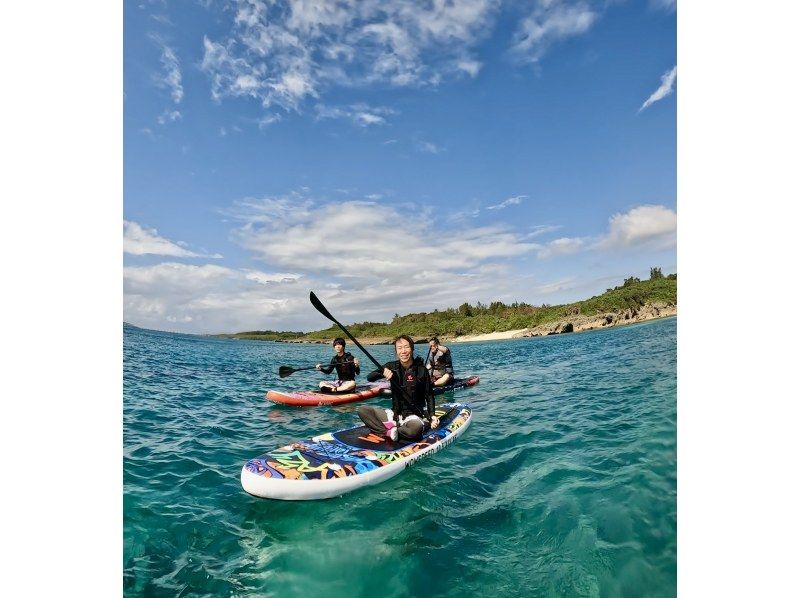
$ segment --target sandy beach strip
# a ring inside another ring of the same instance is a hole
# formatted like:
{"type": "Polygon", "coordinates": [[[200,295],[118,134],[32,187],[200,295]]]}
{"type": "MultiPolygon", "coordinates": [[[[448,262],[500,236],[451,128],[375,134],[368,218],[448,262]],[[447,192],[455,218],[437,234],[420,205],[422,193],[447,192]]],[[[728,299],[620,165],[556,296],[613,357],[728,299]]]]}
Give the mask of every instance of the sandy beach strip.
{"type": "Polygon", "coordinates": [[[528,329],[522,328],[524,329],[519,329],[475,335],[466,335],[453,338],[446,341],[450,343],[473,342],[510,339],[520,337],[528,329]]]}

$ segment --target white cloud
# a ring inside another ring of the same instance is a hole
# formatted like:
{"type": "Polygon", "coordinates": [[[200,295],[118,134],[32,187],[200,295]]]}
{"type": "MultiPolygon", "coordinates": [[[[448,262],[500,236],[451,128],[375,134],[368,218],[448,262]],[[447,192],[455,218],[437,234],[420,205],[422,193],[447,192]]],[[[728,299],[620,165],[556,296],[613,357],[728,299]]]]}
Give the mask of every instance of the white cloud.
{"type": "MultiPolygon", "coordinates": [[[[184,95],[184,91],[182,85],[182,77],[180,63],[175,53],[164,41],[159,35],[151,34],[150,39],[161,48],[161,53],[160,60],[162,68],[162,72],[158,75],[154,77],[155,83],[158,87],[168,89],[173,103],[176,106],[180,104],[184,95]]],[[[177,109],[167,107],[157,118],[157,122],[162,125],[179,120],[182,116],[181,112],[177,109]]]]}
{"type": "Polygon", "coordinates": [[[650,0],[650,4],[652,8],[664,10],[670,12],[676,10],[677,0],[650,0]]]}
{"type": "Polygon", "coordinates": [[[157,122],[162,125],[163,125],[169,122],[174,122],[181,119],[182,115],[180,111],[167,109],[157,118],[157,122]]]}
{"type": "Polygon", "coordinates": [[[162,37],[156,34],[150,34],[150,38],[161,50],[160,60],[162,68],[162,72],[154,78],[157,86],[168,89],[170,93],[170,96],[175,105],[180,104],[183,98],[184,92],[182,85],[182,77],[179,59],[172,48],[166,43],[162,37]]]}
{"type": "Polygon", "coordinates": [[[533,227],[533,230],[524,237],[530,239],[550,233],[561,229],[563,227],[560,225],[538,225],[533,227]]]}
{"type": "Polygon", "coordinates": [[[360,103],[344,107],[328,106],[320,104],[316,105],[317,119],[345,119],[350,120],[355,124],[363,127],[386,124],[386,117],[397,113],[393,110],[386,107],[373,107],[360,103]]]}
{"type": "Polygon", "coordinates": [[[413,263],[438,274],[467,272],[485,262],[520,255],[537,247],[521,239],[519,235],[501,227],[478,227],[459,230],[458,234],[441,234],[425,219],[410,229],[407,225],[409,208],[388,206],[366,201],[349,201],[320,205],[296,196],[243,201],[234,215],[244,223],[235,234],[236,241],[270,265],[310,274],[324,272],[331,276],[350,278],[401,281],[408,277],[407,264],[413,263]],[[343,255],[330,253],[331,243],[343,235],[347,237],[347,252],[343,255]],[[380,230],[380,243],[368,232],[380,230]],[[350,234],[346,231],[365,231],[364,234],[350,234]]]}
{"type": "Polygon", "coordinates": [[[254,281],[264,285],[267,285],[271,283],[276,283],[296,281],[301,278],[301,275],[292,273],[267,273],[256,270],[244,270],[246,279],[254,281]]]}
{"type": "Polygon", "coordinates": [[[204,54],[201,68],[211,76],[211,90],[212,98],[216,101],[220,101],[227,96],[250,96],[258,99],[264,92],[261,77],[265,71],[264,67],[252,66],[245,60],[231,55],[224,45],[213,42],[205,36],[204,41],[204,54]]]}
{"type": "Polygon", "coordinates": [[[616,214],[609,219],[609,228],[607,234],[598,242],[597,247],[607,249],[640,246],[647,246],[658,249],[666,248],[674,246],[676,242],[677,222],[677,214],[672,210],[662,205],[643,205],[634,208],[624,214],[616,214]]]}
{"type": "Polygon", "coordinates": [[[457,61],[456,68],[468,74],[470,77],[475,78],[478,74],[483,64],[476,60],[465,59],[457,61]]]}
{"type": "Polygon", "coordinates": [[[239,0],[235,5],[232,29],[218,39],[205,38],[202,68],[212,80],[212,97],[218,100],[227,97],[256,97],[267,109],[276,106],[288,111],[298,110],[305,99],[319,96],[323,88],[330,85],[360,85],[372,83],[400,86],[435,85],[448,76],[476,75],[481,65],[472,55],[478,42],[487,35],[500,4],[499,0],[436,0],[423,4],[407,0],[340,0],[336,2],[319,2],[315,0],[239,0]]]}
{"type": "Polygon", "coordinates": [[[175,104],[179,104],[183,97],[183,88],[181,82],[181,73],[179,60],[172,49],[165,45],[162,48],[161,62],[165,72],[163,82],[170,90],[171,97],[175,104]]]}
{"type": "Polygon", "coordinates": [[[438,154],[444,151],[444,149],[429,141],[421,141],[417,143],[418,150],[424,153],[438,154]]]}
{"type": "Polygon", "coordinates": [[[518,205],[528,196],[524,195],[517,195],[509,198],[498,204],[486,207],[489,210],[496,210],[503,209],[509,206],[514,205],[518,205]]]}
{"type": "Polygon", "coordinates": [[[571,290],[577,286],[576,280],[572,277],[562,279],[540,285],[534,289],[537,294],[546,295],[571,290]]]}
{"type": "Polygon", "coordinates": [[[133,255],[158,255],[189,258],[198,257],[222,258],[219,254],[211,255],[195,253],[186,249],[182,246],[160,236],[157,230],[144,228],[140,224],[125,220],[123,224],[123,252],[133,255]]]}
{"type": "Polygon", "coordinates": [[[671,94],[673,92],[677,74],[677,66],[675,66],[661,76],[661,84],[657,90],[643,103],[638,112],[640,112],[656,102],[671,94]]]}
{"type": "Polygon", "coordinates": [[[515,41],[512,46],[512,52],[524,61],[534,63],[538,62],[551,44],[562,39],[579,35],[588,31],[597,19],[598,15],[587,2],[580,1],[575,3],[570,3],[559,0],[540,0],[531,14],[522,21],[515,35],[515,41]]]}
{"type": "Polygon", "coordinates": [[[308,290],[295,284],[294,275],[270,275],[253,271],[232,269],[208,264],[199,266],[168,262],[146,267],[127,267],[123,269],[124,293],[123,317],[125,321],[144,327],[182,332],[201,333],[215,333],[268,328],[277,329],[298,328],[301,320],[307,320],[307,309],[305,314],[297,306],[307,302],[308,290]],[[281,277],[280,281],[269,281],[270,276],[281,277]],[[302,319],[292,317],[292,313],[301,314],[302,319]],[[269,294],[265,293],[264,284],[269,286],[269,294]]]}
{"type": "Polygon", "coordinates": [[[540,259],[544,259],[560,255],[566,255],[573,254],[583,249],[585,242],[582,238],[576,238],[563,237],[552,241],[540,250],[537,255],[540,259]]]}
{"type": "MultiPolygon", "coordinates": [[[[447,219],[448,222],[461,222],[467,219],[472,219],[478,217],[482,210],[481,204],[478,200],[474,199],[467,203],[470,205],[466,209],[454,212],[449,212],[447,219]]],[[[525,195],[519,195],[510,197],[500,203],[486,207],[487,210],[499,210],[504,209],[512,205],[519,205],[527,196],[525,195]]],[[[525,238],[531,238],[536,235],[527,234],[525,238]]]]}
{"type": "Polygon", "coordinates": [[[258,119],[257,124],[258,128],[262,129],[266,128],[271,125],[282,120],[282,116],[280,114],[268,113],[263,117],[258,119]]]}
{"type": "Polygon", "coordinates": [[[222,266],[206,264],[202,265],[194,265],[171,262],[166,262],[154,266],[138,267],[130,266],[123,268],[123,275],[126,294],[139,295],[151,295],[153,289],[158,289],[160,293],[181,298],[197,297],[198,292],[212,292],[220,289],[225,282],[237,275],[236,271],[222,266]]]}
{"type": "Polygon", "coordinates": [[[464,222],[478,217],[481,211],[479,207],[476,207],[478,202],[472,201],[467,209],[456,211],[447,211],[446,220],[449,223],[454,223],[463,226],[464,222]]]}
{"type": "Polygon", "coordinates": [[[150,14],[151,18],[156,21],[164,25],[173,25],[173,24],[168,15],[164,14],[150,14]]]}
{"type": "Polygon", "coordinates": [[[366,126],[378,124],[383,124],[386,122],[384,118],[378,115],[371,112],[357,112],[354,117],[354,121],[362,126],[366,126]]]}

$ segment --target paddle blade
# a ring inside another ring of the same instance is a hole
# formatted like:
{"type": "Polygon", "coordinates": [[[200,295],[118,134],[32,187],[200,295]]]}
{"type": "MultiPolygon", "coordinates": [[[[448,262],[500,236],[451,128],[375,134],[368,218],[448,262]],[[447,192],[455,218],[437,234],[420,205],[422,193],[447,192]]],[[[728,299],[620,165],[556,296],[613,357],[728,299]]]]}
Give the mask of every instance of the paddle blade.
{"type": "Polygon", "coordinates": [[[279,370],[279,374],[280,378],[284,378],[294,373],[296,370],[290,367],[286,366],[280,366],[279,370]]]}
{"type": "Polygon", "coordinates": [[[382,367],[378,361],[372,356],[344,326],[334,318],[317,297],[312,290],[309,297],[312,304],[321,314],[339,326],[346,336],[351,339],[358,348],[375,364],[376,368],[381,369],[382,367]]]}
{"type": "Polygon", "coordinates": [[[312,304],[321,314],[331,321],[335,321],[335,319],[320,301],[312,290],[309,297],[312,304]]]}

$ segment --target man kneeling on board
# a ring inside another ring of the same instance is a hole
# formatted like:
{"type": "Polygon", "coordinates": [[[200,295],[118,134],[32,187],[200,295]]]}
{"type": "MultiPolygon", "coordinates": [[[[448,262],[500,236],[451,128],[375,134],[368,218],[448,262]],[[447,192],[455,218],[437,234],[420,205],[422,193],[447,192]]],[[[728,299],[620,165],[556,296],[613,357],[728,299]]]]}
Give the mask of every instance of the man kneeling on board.
{"type": "Polygon", "coordinates": [[[373,433],[384,436],[393,441],[400,439],[413,441],[421,439],[425,429],[425,410],[431,428],[438,428],[439,420],[435,415],[435,405],[430,376],[422,359],[414,356],[414,342],[408,335],[402,335],[393,340],[398,360],[386,363],[382,370],[376,370],[370,373],[367,378],[371,383],[383,377],[391,382],[392,400],[392,409],[386,409],[365,405],[359,407],[358,414],[361,419],[373,433]]]}
{"type": "Polygon", "coordinates": [[[452,383],[454,379],[454,375],[451,352],[448,347],[439,344],[439,338],[435,336],[429,340],[430,352],[429,360],[426,366],[430,372],[433,383],[437,387],[452,383]]]}

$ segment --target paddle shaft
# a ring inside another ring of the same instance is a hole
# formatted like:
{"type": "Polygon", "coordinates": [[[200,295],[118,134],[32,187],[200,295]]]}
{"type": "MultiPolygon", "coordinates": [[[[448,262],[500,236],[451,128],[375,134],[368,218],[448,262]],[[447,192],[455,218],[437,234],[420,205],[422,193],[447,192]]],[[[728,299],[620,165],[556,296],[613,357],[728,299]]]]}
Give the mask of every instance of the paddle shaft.
{"type": "MultiPolygon", "coordinates": [[[[279,369],[279,375],[282,377],[286,377],[296,372],[301,371],[308,370],[317,369],[316,365],[312,366],[297,368],[293,368],[289,366],[281,366],[279,369]]],[[[354,360],[347,360],[339,364],[347,364],[354,363],[354,360]]],[[[334,368],[336,364],[333,364],[334,368]]]]}
{"type": "Polygon", "coordinates": [[[316,365],[312,366],[299,368],[290,368],[292,371],[292,373],[299,371],[309,370],[314,369],[316,369],[316,365]]]}

